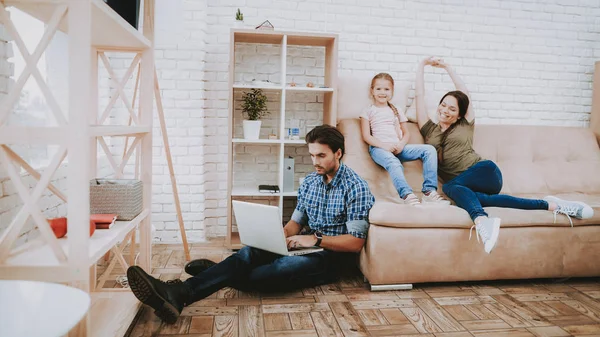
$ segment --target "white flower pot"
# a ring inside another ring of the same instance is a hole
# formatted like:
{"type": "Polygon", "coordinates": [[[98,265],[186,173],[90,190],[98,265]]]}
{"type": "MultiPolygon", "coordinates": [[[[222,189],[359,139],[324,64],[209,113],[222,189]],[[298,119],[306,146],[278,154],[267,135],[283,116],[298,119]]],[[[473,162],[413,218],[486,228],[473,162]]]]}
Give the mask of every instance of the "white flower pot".
{"type": "Polygon", "coordinates": [[[243,20],[239,21],[241,20],[235,20],[234,23],[234,28],[243,28],[244,26],[244,22],[243,20]]]}
{"type": "Polygon", "coordinates": [[[261,121],[259,120],[244,120],[243,123],[243,129],[244,139],[249,140],[255,140],[259,139],[260,132],[261,126],[261,121]]]}

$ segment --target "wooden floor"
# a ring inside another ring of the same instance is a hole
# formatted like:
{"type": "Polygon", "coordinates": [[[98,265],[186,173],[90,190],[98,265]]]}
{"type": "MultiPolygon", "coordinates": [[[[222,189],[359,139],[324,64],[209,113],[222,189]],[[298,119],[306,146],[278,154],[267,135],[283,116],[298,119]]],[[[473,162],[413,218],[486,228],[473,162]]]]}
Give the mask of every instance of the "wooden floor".
{"type": "MultiPolygon", "coordinates": [[[[360,275],[354,275],[334,284],[301,290],[297,292],[265,296],[260,294],[239,292],[233,289],[225,289],[186,308],[175,325],[165,325],[146,307],[142,308],[125,336],[192,336],[199,337],[222,336],[438,336],[453,337],[476,336],[600,336],[600,279],[534,280],[416,285],[413,291],[369,292],[360,275]]],[[[153,249],[153,274],[163,280],[189,277],[181,271],[185,262],[182,247],[173,245],[156,245],[153,249]]],[[[224,248],[222,240],[206,244],[192,246],[192,258],[204,257],[219,261],[232,253],[224,248]]]]}

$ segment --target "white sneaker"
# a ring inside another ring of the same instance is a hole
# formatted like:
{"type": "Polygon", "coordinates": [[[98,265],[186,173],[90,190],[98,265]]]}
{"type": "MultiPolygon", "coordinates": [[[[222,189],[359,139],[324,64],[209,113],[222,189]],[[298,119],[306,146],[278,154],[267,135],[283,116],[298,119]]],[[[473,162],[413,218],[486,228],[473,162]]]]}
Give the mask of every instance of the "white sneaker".
{"type": "Polygon", "coordinates": [[[422,203],[432,203],[442,205],[450,205],[450,201],[446,199],[436,191],[434,190],[433,190],[429,192],[429,196],[424,193],[423,192],[422,203]]]}
{"type": "Polygon", "coordinates": [[[410,193],[403,199],[405,204],[406,204],[414,206],[419,205],[421,204],[418,198],[414,193],[410,193]]]}
{"type": "Polygon", "coordinates": [[[593,209],[588,205],[582,202],[574,201],[570,201],[564,200],[554,196],[547,196],[543,199],[548,202],[556,203],[558,207],[554,211],[554,222],[556,222],[556,214],[563,214],[567,216],[572,227],[573,225],[571,218],[572,216],[578,219],[588,219],[592,217],[594,213],[593,209]]]}
{"type": "Polygon", "coordinates": [[[471,239],[472,229],[475,228],[478,242],[480,237],[484,244],[484,248],[485,252],[489,254],[495,246],[498,239],[501,220],[500,218],[485,218],[478,223],[472,226],[470,230],[470,234],[469,239],[471,239]]]}

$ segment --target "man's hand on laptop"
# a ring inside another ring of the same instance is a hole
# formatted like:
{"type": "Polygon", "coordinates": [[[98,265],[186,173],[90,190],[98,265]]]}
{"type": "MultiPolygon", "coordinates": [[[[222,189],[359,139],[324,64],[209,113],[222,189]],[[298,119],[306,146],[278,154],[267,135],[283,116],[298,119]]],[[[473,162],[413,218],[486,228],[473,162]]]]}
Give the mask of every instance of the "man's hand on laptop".
{"type": "Polygon", "coordinates": [[[288,249],[294,249],[303,248],[314,247],[317,241],[317,238],[313,235],[295,235],[286,238],[287,244],[288,249]]]}

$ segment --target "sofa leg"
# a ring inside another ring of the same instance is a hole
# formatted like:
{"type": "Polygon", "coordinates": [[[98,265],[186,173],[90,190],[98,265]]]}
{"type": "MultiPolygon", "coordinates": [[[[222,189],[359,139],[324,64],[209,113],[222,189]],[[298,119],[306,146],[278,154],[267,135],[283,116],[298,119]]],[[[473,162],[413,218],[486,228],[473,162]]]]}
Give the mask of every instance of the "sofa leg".
{"type": "Polygon", "coordinates": [[[409,290],[413,289],[413,285],[411,284],[398,284],[378,285],[372,285],[371,283],[370,288],[371,291],[380,291],[401,290],[409,290]]]}

